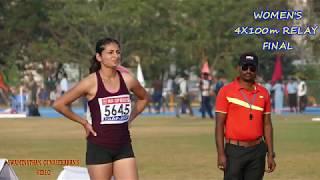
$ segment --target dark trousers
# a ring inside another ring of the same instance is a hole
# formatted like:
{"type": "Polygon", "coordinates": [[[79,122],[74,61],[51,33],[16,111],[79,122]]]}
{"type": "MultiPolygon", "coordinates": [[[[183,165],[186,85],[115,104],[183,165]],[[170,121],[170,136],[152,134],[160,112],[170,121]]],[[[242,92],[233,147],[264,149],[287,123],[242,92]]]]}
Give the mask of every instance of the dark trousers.
{"type": "Polygon", "coordinates": [[[248,147],[243,147],[231,144],[226,144],[225,151],[227,159],[227,165],[226,169],[224,173],[224,180],[262,180],[264,175],[265,167],[265,161],[267,149],[266,144],[262,142],[256,146],[248,147]]]}
{"type": "Polygon", "coordinates": [[[176,117],[180,117],[180,110],[181,112],[181,113],[185,114],[186,113],[186,109],[190,110],[189,111],[190,116],[193,116],[193,111],[191,106],[191,102],[188,96],[183,97],[179,96],[177,97],[176,112],[176,117]]]}
{"type": "Polygon", "coordinates": [[[304,112],[307,105],[307,96],[306,95],[304,96],[300,96],[299,99],[299,108],[300,112],[304,112]]]}
{"type": "Polygon", "coordinates": [[[153,106],[157,113],[159,113],[161,109],[162,105],[162,92],[157,91],[157,92],[154,93],[152,97],[153,101],[153,106]]]}
{"type": "Polygon", "coordinates": [[[293,112],[293,107],[295,112],[297,109],[296,110],[297,106],[297,94],[295,93],[293,94],[288,94],[289,102],[290,112],[293,112]]]}
{"type": "Polygon", "coordinates": [[[205,118],[206,117],[206,113],[207,111],[211,119],[212,117],[213,119],[212,108],[211,104],[210,100],[211,100],[210,96],[202,96],[201,106],[202,118],[205,118]]]}

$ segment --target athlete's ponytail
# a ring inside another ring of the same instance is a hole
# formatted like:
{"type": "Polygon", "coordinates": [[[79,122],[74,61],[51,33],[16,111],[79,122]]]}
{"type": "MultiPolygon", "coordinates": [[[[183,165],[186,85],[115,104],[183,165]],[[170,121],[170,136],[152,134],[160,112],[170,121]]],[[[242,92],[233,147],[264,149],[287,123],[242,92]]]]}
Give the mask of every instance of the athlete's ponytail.
{"type": "Polygon", "coordinates": [[[89,69],[89,72],[92,73],[93,73],[101,69],[101,63],[96,59],[96,55],[94,55],[91,60],[91,65],[89,69]]]}

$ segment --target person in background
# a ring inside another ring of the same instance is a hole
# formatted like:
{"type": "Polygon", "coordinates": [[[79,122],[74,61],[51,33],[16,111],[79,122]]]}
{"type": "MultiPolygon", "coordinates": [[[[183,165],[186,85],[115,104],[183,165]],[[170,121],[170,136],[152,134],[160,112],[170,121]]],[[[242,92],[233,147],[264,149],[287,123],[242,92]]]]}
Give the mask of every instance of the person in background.
{"type": "Polygon", "coordinates": [[[154,80],[152,85],[153,87],[153,92],[152,97],[153,107],[156,112],[156,113],[160,113],[163,101],[162,94],[163,91],[162,82],[161,80],[154,80]]]}
{"type": "Polygon", "coordinates": [[[224,171],[224,180],[261,180],[264,175],[266,158],[267,160],[268,168],[265,172],[273,172],[276,166],[275,159],[275,155],[273,145],[273,129],[271,119],[271,112],[270,97],[268,91],[262,86],[255,82],[257,67],[258,69],[258,57],[252,53],[245,53],[240,56],[238,70],[240,75],[233,82],[223,87],[219,92],[216,102],[216,123],[215,136],[218,155],[217,165],[220,170],[224,171]]]}
{"type": "Polygon", "coordinates": [[[40,101],[36,104],[39,104],[41,106],[45,106],[49,105],[49,94],[47,90],[43,87],[42,86],[39,90],[38,95],[38,101],[40,101]]]}
{"type": "Polygon", "coordinates": [[[283,85],[281,80],[278,80],[272,88],[272,89],[274,92],[274,105],[275,113],[277,114],[281,114],[281,113],[283,109],[284,93],[284,85],[283,85]]]}
{"type": "Polygon", "coordinates": [[[209,81],[209,74],[207,73],[203,73],[203,78],[200,80],[199,87],[201,94],[201,108],[202,118],[205,118],[206,116],[206,111],[212,120],[214,118],[212,113],[211,98],[211,94],[212,88],[211,90],[212,83],[210,79],[209,81]]]}
{"type": "Polygon", "coordinates": [[[305,82],[305,79],[303,78],[302,77],[300,81],[299,79],[298,86],[298,92],[299,108],[299,112],[302,113],[304,112],[307,105],[307,86],[305,82]]]}
{"type": "Polygon", "coordinates": [[[95,54],[92,59],[92,63],[90,69],[90,74],[56,100],[53,106],[56,110],[68,118],[82,125],[86,132],[87,142],[86,163],[91,180],[108,180],[113,176],[117,179],[123,179],[138,180],[138,175],[136,161],[132,147],[129,129],[129,125],[144,109],[148,103],[149,98],[147,92],[141,85],[138,80],[133,77],[130,73],[120,72],[117,68],[120,64],[121,57],[120,44],[117,40],[109,38],[103,38],[96,43],[95,54]],[[70,104],[83,96],[87,97],[92,124],[82,117],[74,113],[68,106],[70,104]],[[133,107],[130,97],[130,90],[138,98],[133,107]]]}
{"type": "Polygon", "coordinates": [[[30,86],[29,84],[30,94],[31,92],[30,97],[30,103],[33,104],[37,104],[38,102],[38,95],[37,97],[38,91],[38,85],[36,81],[32,78],[31,81],[30,86]]]}
{"type": "Polygon", "coordinates": [[[17,113],[18,109],[18,102],[17,98],[18,92],[16,88],[17,87],[12,86],[12,88],[11,86],[9,90],[10,94],[9,97],[10,103],[11,113],[17,113]]]}
{"type": "Polygon", "coordinates": [[[66,72],[65,74],[64,72],[63,77],[60,82],[61,94],[62,95],[66,92],[68,91],[69,87],[67,76],[66,72]]]}
{"type": "Polygon", "coordinates": [[[272,86],[271,81],[272,80],[268,80],[264,85],[264,86],[268,91],[271,96],[271,94],[272,86]]]}
{"type": "Polygon", "coordinates": [[[299,112],[296,110],[298,110],[297,105],[297,97],[298,85],[294,78],[289,78],[287,85],[288,97],[288,101],[290,109],[290,112],[295,112],[295,113],[299,112]]]}
{"type": "Polygon", "coordinates": [[[177,83],[179,86],[179,93],[177,99],[176,113],[176,117],[180,118],[180,110],[181,112],[182,113],[186,113],[186,109],[187,111],[188,109],[190,116],[193,116],[193,111],[191,106],[191,102],[188,89],[188,75],[184,73],[181,78],[178,79],[177,83]]]}
{"type": "Polygon", "coordinates": [[[166,90],[164,94],[164,106],[163,108],[165,113],[166,110],[164,109],[167,109],[167,111],[171,111],[171,106],[174,102],[174,94],[173,90],[174,82],[174,77],[173,75],[169,75],[169,77],[166,83],[166,87],[165,90],[166,90]]]}
{"type": "Polygon", "coordinates": [[[217,96],[220,90],[224,85],[224,82],[222,76],[218,76],[218,79],[215,85],[214,90],[215,95],[217,96]]]}
{"type": "Polygon", "coordinates": [[[49,96],[50,102],[50,106],[52,106],[54,102],[57,98],[57,92],[54,88],[54,90],[51,90],[49,96]]]}

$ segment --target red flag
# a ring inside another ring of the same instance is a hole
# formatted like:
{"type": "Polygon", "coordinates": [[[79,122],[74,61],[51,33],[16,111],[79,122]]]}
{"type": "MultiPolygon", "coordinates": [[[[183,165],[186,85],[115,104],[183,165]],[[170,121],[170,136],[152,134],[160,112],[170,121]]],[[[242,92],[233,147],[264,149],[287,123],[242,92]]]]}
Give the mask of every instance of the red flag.
{"type": "Polygon", "coordinates": [[[2,75],[0,72],[0,89],[3,89],[4,91],[8,91],[9,89],[7,85],[5,83],[2,75]]]}
{"type": "Polygon", "coordinates": [[[276,56],[275,66],[274,64],[274,69],[272,77],[272,84],[274,84],[277,80],[281,80],[282,78],[282,67],[281,60],[281,56],[282,55],[278,54],[276,56]]]}

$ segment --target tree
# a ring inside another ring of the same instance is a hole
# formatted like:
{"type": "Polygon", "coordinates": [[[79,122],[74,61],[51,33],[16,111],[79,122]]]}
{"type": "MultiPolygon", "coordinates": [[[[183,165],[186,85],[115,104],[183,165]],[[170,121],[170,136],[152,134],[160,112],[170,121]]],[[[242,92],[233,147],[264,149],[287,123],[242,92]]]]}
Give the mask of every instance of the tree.
{"type": "MultiPolygon", "coordinates": [[[[196,66],[200,68],[201,60],[208,57],[210,64],[216,69],[224,69],[226,74],[231,78],[235,73],[234,67],[240,54],[245,51],[253,51],[263,57],[261,63],[265,74],[270,74],[273,64],[274,53],[262,51],[261,45],[263,41],[279,39],[290,41],[290,37],[274,36],[236,36],[234,30],[240,26],[258,26],[281,27],[291,22],[288,21],[257,21],[253,19],[253,11],[262,7],[266,9],[287,9],[287,0],[269,2],[262,0],[237,1],[233,0],[201,0],[197,1],[179,0],[174,1],[168,0],[120,0],[116,1],[108,0],[49,1],[31,0],[13,0],[0,4],[0,8],[4,9],[0,15],[5,20],[0,21],[1,35],[0,39],[4,40],[0,46],[9,47],[10,51],[0,55],[6,62],[11,58],[17,59],[22,63],[46,60],[64,63],[78,63],[84,72],[88,67],[90,58],[95,54],[95,43],[98,39],[108,36],[120,40],[122,48],[122,59],[125,66],[136,67],[135,57],[139,55],[146,79],[158,79],[163,77],[164,72],[168,71],[170,63],[175,63],[181,70],[196,66]],[[23,16],[24,20],[20,21],[23,16]]],[[[296,53],[287,53],[286,57],[290,60],[296,53]]],[[[289,71],[294,71],[290,66],[289,71]]]]}

